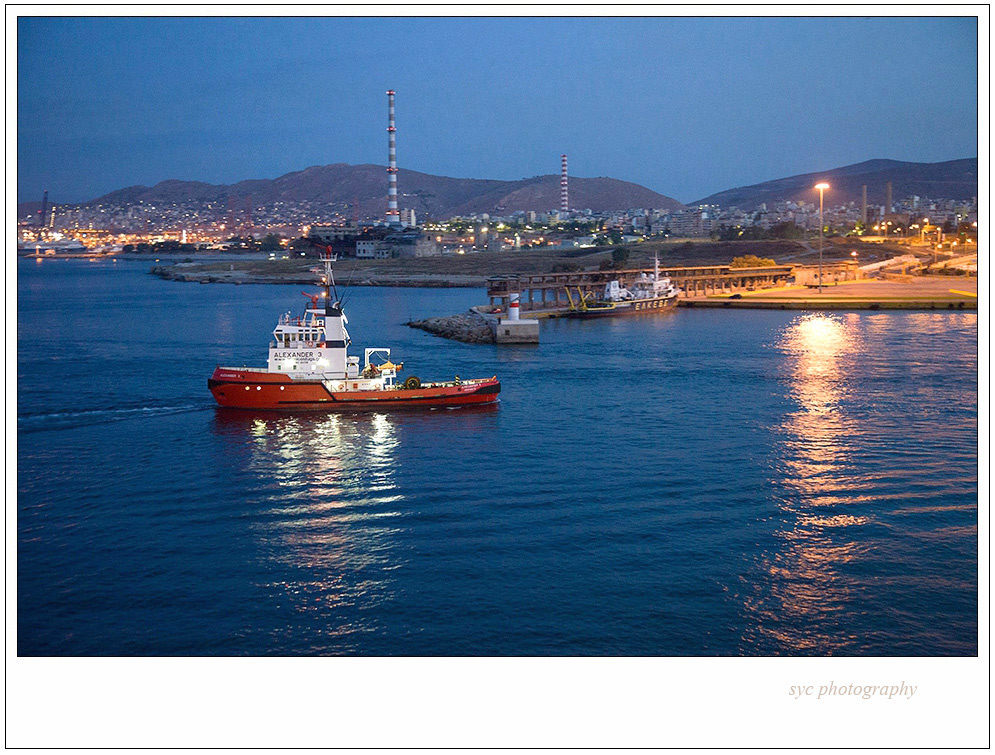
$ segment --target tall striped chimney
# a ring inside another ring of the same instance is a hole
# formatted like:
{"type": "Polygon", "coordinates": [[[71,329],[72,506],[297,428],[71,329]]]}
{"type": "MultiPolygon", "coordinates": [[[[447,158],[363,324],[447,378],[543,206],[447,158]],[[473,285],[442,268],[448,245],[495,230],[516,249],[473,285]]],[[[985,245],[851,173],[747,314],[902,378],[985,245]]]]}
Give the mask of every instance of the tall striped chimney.
{"type": "Polygon", "coordinates": [[[867,220],[867,186],[865,183],[862,187],[861,221],[862,221],[866,230],[867,220]]]}
{"type": "Polygon", "coordinates": [[[561,178],[560,182],[561,192],[561,214],[566,215],[569,211],[568,188],[567,154],[561,155],[561,178]]]}
{"type": "Polygon", "coordinates": [[[388,90],[388,126],[387,130],[389,135],[389,165],[387,169],[389,179],[388,196],[388,204],[386,214],[386,221],[391,224],[399,224],[400,220],[397,199],[397,177],[395,129],[395,123],[394,90],[388,90]]]}

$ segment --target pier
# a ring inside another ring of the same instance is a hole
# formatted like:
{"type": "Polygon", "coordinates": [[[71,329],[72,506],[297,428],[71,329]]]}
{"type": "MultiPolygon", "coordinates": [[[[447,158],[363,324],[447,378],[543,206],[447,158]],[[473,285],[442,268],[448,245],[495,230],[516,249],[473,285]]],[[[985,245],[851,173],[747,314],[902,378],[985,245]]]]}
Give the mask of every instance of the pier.
{"type": "MultiPolygon", "coordinates": [[[[642,273],[653,274],[653,268],[637,269],[585,271],[523,275],[495,276],[487,279],[487,291],[491,307],[500,307],[506,311],[512,294],[519,294],[522,312],[569,309],[568,289],[574,293],[600,293],[610,280],[619,280],[624,287],[642,273]]],[[[783,265],[753,268],[733,268],[727,265],[712,265],[699,267],[673,267],[660,269],[660,274],[670,278],[681,292],[681,299],[742,292],[782,286],[795,277],[796,265],[783,265]]],[[[855,265],[843,263],[847,268],[855,265]]]]}
{"type": "MultiPolygon", "coordinates": [[[[757,268],[734,268],[719,265],[714,266],[661,269],[661,273],[670,277],[681,291],[678,307],[717,307],[739,309],[757,308],[813,310],[978,310],[977,276],[917,276],[881,274],[868,278],[853,260],[826,262],[822,267],[822,288],[818,284],[818,265],[786,265],[757,268]]],[[[490,277],[486,283],[491,305],[473,308],[484,315],[506,310],[511,294],[519,293],[522,312],[538,318],[563,316],[569,311],[568,287],[575,297],[577,291],[599,293],[609,280],[620,280],[624,285],[642,272],[651,273],[652,269],[611,270],[490,277]]]]}

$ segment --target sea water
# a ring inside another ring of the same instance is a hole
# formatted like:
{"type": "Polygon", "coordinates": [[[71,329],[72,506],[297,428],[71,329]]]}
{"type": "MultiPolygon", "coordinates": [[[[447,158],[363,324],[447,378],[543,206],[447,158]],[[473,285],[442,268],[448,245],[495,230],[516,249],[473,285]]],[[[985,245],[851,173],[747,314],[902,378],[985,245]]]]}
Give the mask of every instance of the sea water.
{"type": "Polygon", "coordinates": [[[303,309],[299,285],[194,285],[150,277],[148,262],[21,260],[17,268],[17,645],[19,655],[975,655],[978,650],[978,318],[976,313],[679,310],[645,318],[542,322],[539,346],[466,345],[405,327],[408,320],[457,313],[486,300],[482,289],[349,288],[344,300],[355,355],[365,347],[388,346],[405,371],[424,380],[499,376],[502,401],[490,409],[286,415],[218,410],[205,384],[216,364],[265,366],[267,342],[278,315],[303,309]]]}

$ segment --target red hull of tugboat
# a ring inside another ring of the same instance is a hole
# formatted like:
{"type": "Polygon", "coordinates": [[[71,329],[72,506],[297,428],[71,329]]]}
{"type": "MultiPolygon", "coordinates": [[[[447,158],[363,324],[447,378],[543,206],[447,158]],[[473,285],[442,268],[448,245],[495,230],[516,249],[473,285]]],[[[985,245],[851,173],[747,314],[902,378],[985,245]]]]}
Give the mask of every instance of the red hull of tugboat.
{"type": "Polygon", "coordinates": [[[255,370],[235,370],[218,367],[208,381],[208,387],[218,404],[223,407],[243,409],[289,411],[368,410],[451,406],[480,405],[497,402],[501,383],[495,378],[480,380],[468,380],[461,384],[448,383],[437,385],[431,384],[415,389],[365,390],[348,390],[349,380],[339,381],[345,384],[344,390],[331,391],[319,380],[293,380],[287,375],[255,370]]]}

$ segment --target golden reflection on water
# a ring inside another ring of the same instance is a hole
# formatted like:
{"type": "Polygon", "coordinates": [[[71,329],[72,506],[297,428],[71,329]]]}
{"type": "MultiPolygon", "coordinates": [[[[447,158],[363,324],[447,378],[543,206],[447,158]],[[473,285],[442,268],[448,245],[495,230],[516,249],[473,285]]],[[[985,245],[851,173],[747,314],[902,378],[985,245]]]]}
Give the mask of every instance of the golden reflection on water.
{"type": "Polygon", "coordinates": [[[977,538],[977,524],[956,522],[943,527],[921,516],[977,511],[977,454],[964,440],[977,430],[977,315],[913,313],[898,318],[892,314],[807,315],[793,319],[774,344],[783,357],[785,393],[792,404],[775,427],[774,477],[776,517],[785,523],[773,535],[775,542],[759,556],[753,578],[748,579],[744,605],[749,618],[743,638],[746,652],[819,654],[856,653],[874,643],[861,616],[871,610],[888,613],[889,606],[868,603],[868,595],[886,584],[914,585],[913,589],[969,590],[969,580],[952,579],[942,567],[923,574],[921,559],[930,557],[934,543],[958,546],[977,538]],[[898,527],[906,537],[893,540],[881,535],[898,527]],[[965,345],[963,352],[950,351],[950,338],[965,345]],[[909,560],[914,576],[893,565],[909,560]],[[950,495],[961,495],[963,503],[951,502],[950,495]]]}
{"type": "Polygon", "coordinates": [[[840,511],[839,507],[862,499],[854,494],[851,438],[860,431],[843,407],[852,389],[849,375],[853,359],[860,357],[863,347],[853,316],[810,314],[792,321],[776,346],[786,355],[788,394],[795,406],[774,431],[780,442],[777,485],[785,491],[777,500],[783,514],[789,515],[790,528],[777,534],[784,545],[776,552],[763,555],[760,567],[765,576],[761,590],[745,600],[746,608],[754,617],[752,629],[766,647],[771,644],[786,651],[829,654],[852,643],[854,637],[842,627],[834,627],[833,614],[843,609],[853,588],[838,567],[860,557],[864,550],[845,531],[868,524],[869,517],[840,511]]]}
{"type": "Polygon", "coordinates": [[[254,526],[266,557],[281,565],[293,577],[267,587],[288,597],[297,612],[326,615],[328,624],[311,617],[307,623],[326,637],[372,630],[370,625],[357,619],[368,608],[391,598],[389,573],[399,565],[394,542],[397,527],[393,524],[402,513],[393,505],[402,500],[395,478],[395,454],[398,443],[396,422],[386,414],[327,414],[319,415],[254,416],[240,422],[249,448],[247,471],[255,476],[258,489],[268,492],[268,506],[259,512],[259,520],[254,526]],[[353,618],[342,624],[343,611],[353,618]]]}
{"type": "Polygon", "coordinates": [[[848,359],[857,354],[861,347],[854,328],[843,319],[824,315],[808,315],[795,321],[784,333],[778,346],[787,354],[789,395],[797,406],[786,417],[777,434],[784,439],[784,484],[793,489],[810,505],[823,506],[841,502],[839,493],[849,487],[845,471],[850,449],[846,438],[856,430],[841,406],[851,390],[848,381],[848,359]]]}

